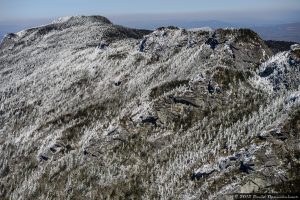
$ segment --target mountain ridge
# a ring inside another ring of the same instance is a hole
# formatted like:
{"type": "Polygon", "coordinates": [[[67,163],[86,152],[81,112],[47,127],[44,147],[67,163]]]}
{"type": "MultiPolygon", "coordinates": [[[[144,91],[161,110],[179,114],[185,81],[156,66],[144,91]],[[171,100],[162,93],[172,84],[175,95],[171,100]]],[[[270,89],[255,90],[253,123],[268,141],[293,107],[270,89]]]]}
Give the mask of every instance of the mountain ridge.
{"type": "MultiPolygon", "coordinates": [[[[258,26],[258,25],[238,23],[220,21],[216,20],[196,21],[189,21],[183,20],[185,21],[176,20],[172,21],[172,20],[168,21],[168,20],[164,21],[158,20],[160,21],[145,21],[144,23],[136,21],[126,21],[126,19],[120,19],[112,17],[110,18],[118,24],[122,24],[124,26],[141,29],[149,29],[154,30],[158,28],[158,27],[167,26],[171,24],[179,27],[189,29],[203,27],[210,27],[214,29],[230,27],[239,28],[249,28],[254,30],[265,40],[272,40],[294,42],[299,42],[299,35],[297,31],[299,28],[299,23],[290,23],[273,25],[262,25],[258,26]]],[[[0,38],[2,39],[6,33],[13,32],[23,29],[27,27],[31,27],[35,24],[40,24],[38,23],[44,24],[51,21],[50,19],[46,20],[42,20],[42,22],[35,21],[29,22],[31,21],[25,23],[13,25],[0,25],[0,38]]],[[[14,24],[17,22],[6,22],[6,24],[14,24]]],[[[72,16],[75,17],[81,17],[79,16],[72,16]]]]}
{"type": "Polygon", "coordinates": [[[275,54],[256,33],[247,29],[188,30],[172,27],[163,27],[153,31],[132,29],[102,22],[103,17],[78,17],[73,21],[66,17],[57,23],[22,31],[5,38],[0,46],[0,96],[1,102],[0,119],[0,164],[0,198],[5,199],[127,199],[223,199],[230,194],[240,192],[298,192],[299,178],[299,106],[300,102],[299,49],[297,45],[287,51],[275,54]]]}

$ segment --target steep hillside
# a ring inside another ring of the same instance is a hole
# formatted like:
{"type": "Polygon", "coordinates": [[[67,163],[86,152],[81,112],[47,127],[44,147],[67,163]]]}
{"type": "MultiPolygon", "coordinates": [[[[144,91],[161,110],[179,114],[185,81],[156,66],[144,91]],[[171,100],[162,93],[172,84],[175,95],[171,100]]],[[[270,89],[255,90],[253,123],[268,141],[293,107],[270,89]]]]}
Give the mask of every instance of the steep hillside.
{"type": "Polygon", "coordinates": [[[297,45],[291,50],[274,55],[261,38],[253,31],[246,29],[219,29],[215,31],[187,30],[174,27],[163,27],[153,31],[130,29],[112,24],[108,19],[99,16],[62,18],[48,25],[10,34],[5,37],[0,47],[0,149],[0,199],[206,199],[223,199],[236,192],[299,192],[300,142],[299,138],[300,122],[300,54],[297,45]]]}

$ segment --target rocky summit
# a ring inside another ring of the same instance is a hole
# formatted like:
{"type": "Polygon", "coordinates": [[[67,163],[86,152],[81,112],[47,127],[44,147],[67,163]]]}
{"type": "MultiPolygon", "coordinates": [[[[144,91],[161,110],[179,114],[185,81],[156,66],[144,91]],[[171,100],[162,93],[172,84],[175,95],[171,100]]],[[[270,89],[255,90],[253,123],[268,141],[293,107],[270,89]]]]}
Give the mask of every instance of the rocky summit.
{"type": "Polygon", "coordinates": [[[175,27],[162,27],[152,31],[127,28],[114,24],[104,17],[98,16],[63,17],[48,25],[33,28],[16,33],[7,34],[0,46],[0,200],[65,199],[233,199],[232,193],[300,192],[300,48],[296,44],[289,50],[275,54],[256,33],[248,29],[196,29],[188,30],[175,27]]]}

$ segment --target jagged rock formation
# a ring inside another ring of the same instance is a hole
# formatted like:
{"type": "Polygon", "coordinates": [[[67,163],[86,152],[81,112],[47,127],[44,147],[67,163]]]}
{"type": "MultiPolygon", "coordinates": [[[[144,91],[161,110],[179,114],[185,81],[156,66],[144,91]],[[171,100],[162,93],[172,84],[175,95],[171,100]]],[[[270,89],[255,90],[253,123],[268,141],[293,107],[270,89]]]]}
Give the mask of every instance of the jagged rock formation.
{"type": "Polygon", "coordinates": [[[0,199],[195,199],[223,199],[227,194],[237,192],[299,192],[300,143],[299,139],[300,123],[300,62],[299,50],[295,49],[274,55],[256,33],[247,29],[221,29],[213,31],[188,30],[172,27],[160,28],[154,31],[136,30],[114,25],[102,16],[63,18],[49,25],[7,35],[0,46],[0,135],[0,199]]]}

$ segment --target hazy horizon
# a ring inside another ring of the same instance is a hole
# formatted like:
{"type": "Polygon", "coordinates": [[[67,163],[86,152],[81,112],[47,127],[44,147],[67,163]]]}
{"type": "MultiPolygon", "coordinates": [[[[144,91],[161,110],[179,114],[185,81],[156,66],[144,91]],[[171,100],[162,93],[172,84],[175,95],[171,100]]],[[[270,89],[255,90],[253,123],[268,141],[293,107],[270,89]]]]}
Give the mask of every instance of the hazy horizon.
{"type": "Polygon", "coordinates": [[[86,15],[102,15],[120,21],[131,21],[173,19],[189,20],[194,19],[227,21],[237,23],[254,22],[263,24],[276,23],[287,23],[299,21],[300,17],[300,4],[298,0],[254,0],[250,1],[228,0],[216,0],[212,1],[206,0],[188,0],[184,1],[178,0],[154,0],[150,1],[142,0],[112,0],[108,1],[102,0],[89,0],[89,2],[81,0],[54,0],[50,1],[40,0],[29,0],[25,1],[9,0],[0,0],[0,23],[7,22],[17,22],[38,20],[45,19],[54,19],[63,16],[86,15]]]}

